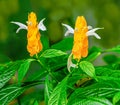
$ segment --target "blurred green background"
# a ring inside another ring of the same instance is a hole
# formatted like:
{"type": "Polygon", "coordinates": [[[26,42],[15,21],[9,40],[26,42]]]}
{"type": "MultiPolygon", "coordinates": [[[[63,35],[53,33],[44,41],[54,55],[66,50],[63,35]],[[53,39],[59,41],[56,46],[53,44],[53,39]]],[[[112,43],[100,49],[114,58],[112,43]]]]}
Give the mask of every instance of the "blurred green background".
{"type": "Polygon", "coordinates": [[[26,24],[28,14],[29,12],[33,11],[37,14],[38,20],[39,22],[42,18],[46,18],[45,23],[44,21],[46,28],[47,26],[47,31],[43,32],[41,32],[43,39],[43,44],[44,42],[45,44],[44,39],[45,37],[46,41],[49,40],[49,44],[51,45],[60,41],[63,39],[65,28],[61,26],[61,23],[65,23],[70,25],[74,28],[75,21],[77,16],[82,15],[86,18],[88,25],[90,25],[94,27],[104,27],[104,30],[100,30],[96,32],[101,36],[101,40],[97,40],[96,38],[92,37],[89,38],[90,42],[90,46],[95,45],[104,48],[110,48],[119,44],[120,44],[120,0],[0,0],[0,62],[4,62],[11,59],[12,60],[23,59],[29,57],[29,55],[26,49],[27,42],[26,38],[27,32],[28,31],[22,30],[17,34],[15,33],[18,26],[15,25],[10,23],[10,21],[18,21],[23,23],[26,24]]]}

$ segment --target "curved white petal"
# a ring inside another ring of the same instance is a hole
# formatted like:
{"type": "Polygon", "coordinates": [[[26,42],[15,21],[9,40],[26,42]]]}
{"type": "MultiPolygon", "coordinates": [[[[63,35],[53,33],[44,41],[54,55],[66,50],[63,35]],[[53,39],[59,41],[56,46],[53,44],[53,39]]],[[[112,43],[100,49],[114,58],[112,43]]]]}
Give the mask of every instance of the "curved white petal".
{"type": "Polygon", "coordinates": [[[70,26],[66,24],[62,24],[64,23],[61,24],[67,28],[66,34],[65,32],[65,36],[69,35],[70,33],[73,34],[74,33],[74,29],[70,26]]]}
{"type": "Polygon", "coordinates": [[[88,37],[89,36],[94,36],[98,39],[102,39],[101,38],[98,34],[94,32],[95,33],[89,33],[88,37]]]}
{"type": "Polygon", "coordinates": [[[23,29],[27,30],[27,26],[26,25],[19,22],[16,22],[12,21],[11,23],[18,25],[19,27],[16,32],[17,33],[22,29],[23,29]]]}
{"type": "Polygon", "coordinates": [[[92,29],[87,32],[87,36],[94,36],[98,39],[102,39],[101,38],[95,31],[100,29],[104,29],[102,28],[96,28],[92,29]]]}
{"type": "Polygon", "coordinates": [[[69,72],[70,72],[70,68],[73,67],[73,68],[77,68],[77,65],[73,64],[72,61],[72,52],[68,58],[67,65],[67,67],[69,72]]]}
{"type": "Polygon", "coordinates": [[[93,27],[89,25],[88,28],[88,30],[93,29],[93,27]]]}
{"type": "Polygon", "coordinates": [[[90,32],[94,32],[100,29],[104,29],[102,28],[95,28],[88,31],[90,32]]]}
{"type": "Polygon", "coordinates": [[[44,18],[39,22],[38,27],[40,30],[45,31],[46,29],[46,28],[43,23],[43,21],[46,19],[44,18]]]}

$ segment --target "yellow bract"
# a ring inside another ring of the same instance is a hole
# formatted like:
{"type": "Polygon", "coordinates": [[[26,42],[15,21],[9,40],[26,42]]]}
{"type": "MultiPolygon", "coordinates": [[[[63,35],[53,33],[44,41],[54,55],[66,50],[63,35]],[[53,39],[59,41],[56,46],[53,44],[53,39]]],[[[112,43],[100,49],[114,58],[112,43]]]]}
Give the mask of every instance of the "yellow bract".
{"type": "Polygon", "coordinates": [[[28,22],[27,23],[28,27],[26,28],[28,28],[27,39],[28,40],[27,49],[30,54],[30,56],[32,56],[38,53],[42,50],[42,44],[40,40],[40,33],[38,28],[38,24],[36,14],[33,12],[31,12],[28,16],[28,22]]]}
{"type": "Polygon", "coordinates": [[[88,29],[86,21],[84,17],[82,16],[78,16],[75,24],[74,37],[74,44],[72,50],[73,58],[79,60],[82,58],[80,57],[86,57],[88,54],[88,38],[86,33],[88,32],[88,29]]]}

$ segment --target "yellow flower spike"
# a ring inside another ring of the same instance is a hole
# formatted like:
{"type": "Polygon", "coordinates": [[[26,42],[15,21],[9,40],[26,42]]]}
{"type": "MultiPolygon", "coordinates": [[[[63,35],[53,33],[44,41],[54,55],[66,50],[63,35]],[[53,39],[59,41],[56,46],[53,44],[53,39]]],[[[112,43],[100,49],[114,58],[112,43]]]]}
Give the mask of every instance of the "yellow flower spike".
{"type": "Polygon", "coordinates": [[[40,40],[40,35],[38,27],[37,18],[35,13],[31,12],[28,16],[28,23],[27,21],[28,27],[27,40],[28,40],[27,49],[30,54],[30,56],[32,56],[38,53],[42,50],[42,44],[40,40]]]}
{"type": "Polygon", "coordinates": [[[70,67],[75,67],[76,69],[77,65],[75,66],[72,62],[72,58],[71,58],[73,54],[73,59],[77,59],[75,60],[80,61],[80,59],[86,57],[88,54],[88,36],[94,36],[98,39],[102,39],[100,37],[95,31],[99,29],[104,29],[102,28],[94,28],[93,30],[92,26],[87,26],[87,23],[84,17],[82,16],[78,16],[76,20],[75,27],[75,29],[74,29],[70,26],[66,24],[61,24],[67,28],[67,30],[65,34],[65,36],[69,35],[70,34],[74,34],[74,41],[73,45],[72,52],[68,58],[67,67],[70,72],[70,67]]]}
{"type": "Polygon", "coordinates": [[[35,13],[33,12],[31,12],[28,16],[27,26],[19,22],[10,22],[13,23],[19,26],[19,27],[16,32],[17,33],[22,29],[26,29],[28,31],[27,34],[27,41],[28,39],[27,49],[30,54],[30,56],[32,56],[38,54],[42,49],[42,44],[40,40],[40,35],[41,37],[39,30],[39,29],[45,31],[46,29],[46,28],[43,23],[43,21],[46,19],[42,19],[39,23],[38,25],[37,18],[37,17],[35,13]]]}
{"type": "Polygon", "coordinates": [[[78,16],[76,21],[74,33],[74,44],[72,50],[73,58],[79,60],[82,58],[80,57],[86,57],[88,54],[88,38],[87,33],[88,29],[86,21],[84,17],[82,16],[78,16]]]}

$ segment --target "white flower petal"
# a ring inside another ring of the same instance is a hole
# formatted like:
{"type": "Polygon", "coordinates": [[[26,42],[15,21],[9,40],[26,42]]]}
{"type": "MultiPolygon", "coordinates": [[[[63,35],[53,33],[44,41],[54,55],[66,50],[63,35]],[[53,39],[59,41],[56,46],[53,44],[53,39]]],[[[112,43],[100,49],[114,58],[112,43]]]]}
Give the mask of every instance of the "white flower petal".
{"type": "Polygon", "coordinates": [[[88,31],[90,32],[94,32],[100,29],[104,29],[102,28],[95,28],[88,31]]]}
{"type": "Polygon", "coordinates": [[[18,25],[19,27],[16,32],[17,33],[22,29],[23,29],[27,30],[27,26],[26,25],[19,22],[16,22],[12,21],[11,23],[18,25]]]}
{"type": "Polygon", "coordinates": [[[73,34],[74,33],[74,29],[70,26],[66,24],[62,24],[64,23],[61,24],[67,28],[66,34],[65,32],[65,36],[69,35],[70,33],[73,34]]]}
{"type": "Polygon", "coordinates": [[[94,32],[95,33],[88,33],[89,35],[87,36],[94,36],[98,39],[102,39],[101,38],[98,34],[94,32]]]}
{"type": "Polygon", "coordinates": [[[94,36],[98,39],[102,39],[101,38],[95,31],[100,29],[104,29],[102,28],[96,28],[92,29],[87,32],[87,36],[94,36]]]}
{"type": "Polygon", "coordinates": [[[43,23],[43,21],[46,19],[44,18],[39,22],[38,27],[40,30],[45,31],[46,29],[46,28],[43,23]]]}
{"type": "Polygon", "coordinates": [[[70,72],[70,68],[73,67],[73,68],[77,68],[77,65],[73,64],[72,61],[72,54],[70,54],[69,58],[68,56],[67,67],[69,72],[70,72]]]}
{"type": "Polygon", "coordinates": [[[88,31],[89,30],[93,29],[93,27],[89,25],[88,27],[88,31]]]}

